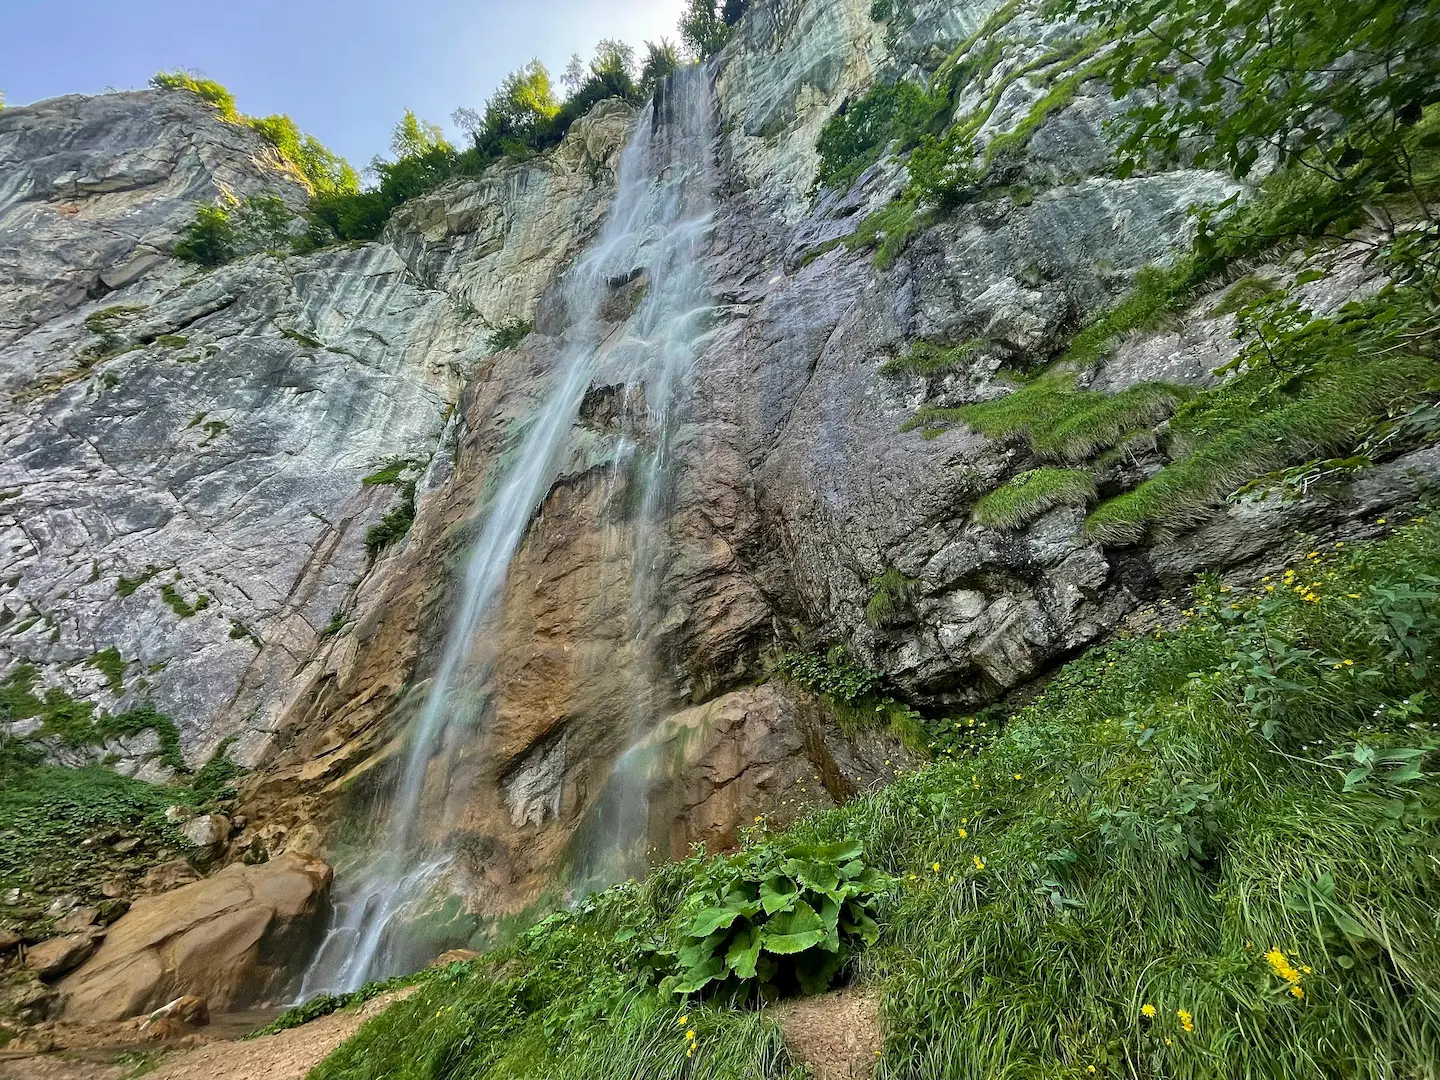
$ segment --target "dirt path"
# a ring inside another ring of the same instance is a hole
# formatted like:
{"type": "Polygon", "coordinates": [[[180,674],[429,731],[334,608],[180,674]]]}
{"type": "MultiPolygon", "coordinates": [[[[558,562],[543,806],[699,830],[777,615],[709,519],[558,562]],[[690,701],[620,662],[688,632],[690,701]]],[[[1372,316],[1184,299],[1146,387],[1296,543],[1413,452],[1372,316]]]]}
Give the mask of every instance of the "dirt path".
{"type": "MultiPolygon", "coordinates": [[[[357,1009],[344,1010],[272,1036],[247,1041],[207,1043],[191,1049],[177,1049],[165,1055],[154,1070],[144,1074],[147,1080],[303,1080],[309,1071],[371,1018],[403,995],[389,994],[376,999],[357,1009]]],[[[0,1060],[0,1080],[125,1080],[140,1062],[133,1060],[118,1063],[55,1054],[0,1060]]]]}
{"type": "Polygon", "coordinates": [[[784,1032],[786,1043],[795,1057],[812,1066],[817,1080],[869,1080],[874,1076],[877,1058],[883,1041],[877,996],[851,987],[818,996],[772,1006],[768,1011],[784,1032]]]}

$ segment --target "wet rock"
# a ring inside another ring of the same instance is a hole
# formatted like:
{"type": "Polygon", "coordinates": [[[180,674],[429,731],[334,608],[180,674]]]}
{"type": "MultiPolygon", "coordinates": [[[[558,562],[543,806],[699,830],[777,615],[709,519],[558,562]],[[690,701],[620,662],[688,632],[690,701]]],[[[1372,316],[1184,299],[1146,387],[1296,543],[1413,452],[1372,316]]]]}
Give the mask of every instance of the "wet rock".
{"type": "Polygon", "coordinates": [[[324,863],[288,854],[258,868],[235,864],[209,878],[166,893],[137,900],[130,912],[111,927],[104,944],[89,963],[61,983],[66,1018],[83,1022],[105,1022],[137,1016],[179,996],[203,996],[214,1009],[227,1010],[256,1001],[278,986],[297,957],[305,955],[323,926],[332,871],[324,863]]]}

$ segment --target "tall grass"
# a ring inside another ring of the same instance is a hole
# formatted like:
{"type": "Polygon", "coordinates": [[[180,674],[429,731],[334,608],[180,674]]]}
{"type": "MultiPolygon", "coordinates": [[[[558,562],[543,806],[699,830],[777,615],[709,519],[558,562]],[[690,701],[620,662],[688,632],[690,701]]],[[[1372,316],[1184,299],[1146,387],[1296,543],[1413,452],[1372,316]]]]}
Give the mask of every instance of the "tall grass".
{"type": "Polygon", "coordinates": [[[1040,517],[1055,507],[1065,505],[1084,506],[1096,498],[1096,483],[1086,470],[1043,468],[1021,473],[1003,486],[981,498],[973,508],[972,517],[980,524],[1006,530],[1019,528],[1040,517]]]}

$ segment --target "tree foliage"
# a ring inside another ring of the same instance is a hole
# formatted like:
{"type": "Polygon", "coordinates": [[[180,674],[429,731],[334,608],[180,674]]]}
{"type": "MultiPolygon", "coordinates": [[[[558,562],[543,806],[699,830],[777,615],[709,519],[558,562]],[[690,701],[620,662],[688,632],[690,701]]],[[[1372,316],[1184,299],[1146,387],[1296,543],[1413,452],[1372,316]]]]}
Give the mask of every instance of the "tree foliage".
{"type": "Polygon", "coordinates": [[[683,43],[691,55],[703,59],[721,51],[730,40],[735,26],[747,10],[748,0],[689,0],[680,21],[679,32],[683,43]]]}
{"type": "Polygon", "coordinates": [[[1296,163],[1342,183],[1361,183],[1380,170],[1414,189],[1404,135],[1440,97],[1440,8],[1430,0],[1157,0],[1067,0],[1065,11],[1102,23],[1119,42],[1101,68],[1117,98],[1143,86],[1142,100],[1128,111],[1120,146],[1122,175],[1153,161],[1189,160],[1198,165],[1220,164],[1244,178],[1263,157],[1273,155],[1281,165],[1296,163]]]}
{"type": "Polygon", "coordinates": [[[283,161],[289,165],[314,195],[326,196],[353,193],[359,189],[358,175],[344,158],[332,152],[313,136],[305,135],[288,115],[279,114],[261,118],[247,116],[239,112],[234,95],[220,83],[191,72],[176,71],[158,73],[149,81],[154,89],[187,91],[196,95],[216,109],[225,122],[247,125],[272,144],[283,161]]]}

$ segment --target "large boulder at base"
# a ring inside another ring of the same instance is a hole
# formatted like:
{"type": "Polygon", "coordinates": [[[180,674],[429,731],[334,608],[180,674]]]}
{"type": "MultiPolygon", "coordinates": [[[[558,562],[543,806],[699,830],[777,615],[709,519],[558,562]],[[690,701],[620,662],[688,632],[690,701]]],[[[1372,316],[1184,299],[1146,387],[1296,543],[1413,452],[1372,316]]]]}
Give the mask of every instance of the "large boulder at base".
{"type": "Polygon", "coordinates": [[[116,1021],[144,1014],[184,995],[204,996],[215,1013],[257,1002],[281,986],[296,958],[307,954],[315,936],[322,930],[333,871],[324,863],[300,854],[287,854],[259,866],[233,865],[209,878],[161,895],[141,898],[127,914],[110,928],[106,941],[91,961],[60,984],[66,1018],[86,1022],[116,1021]]]}

